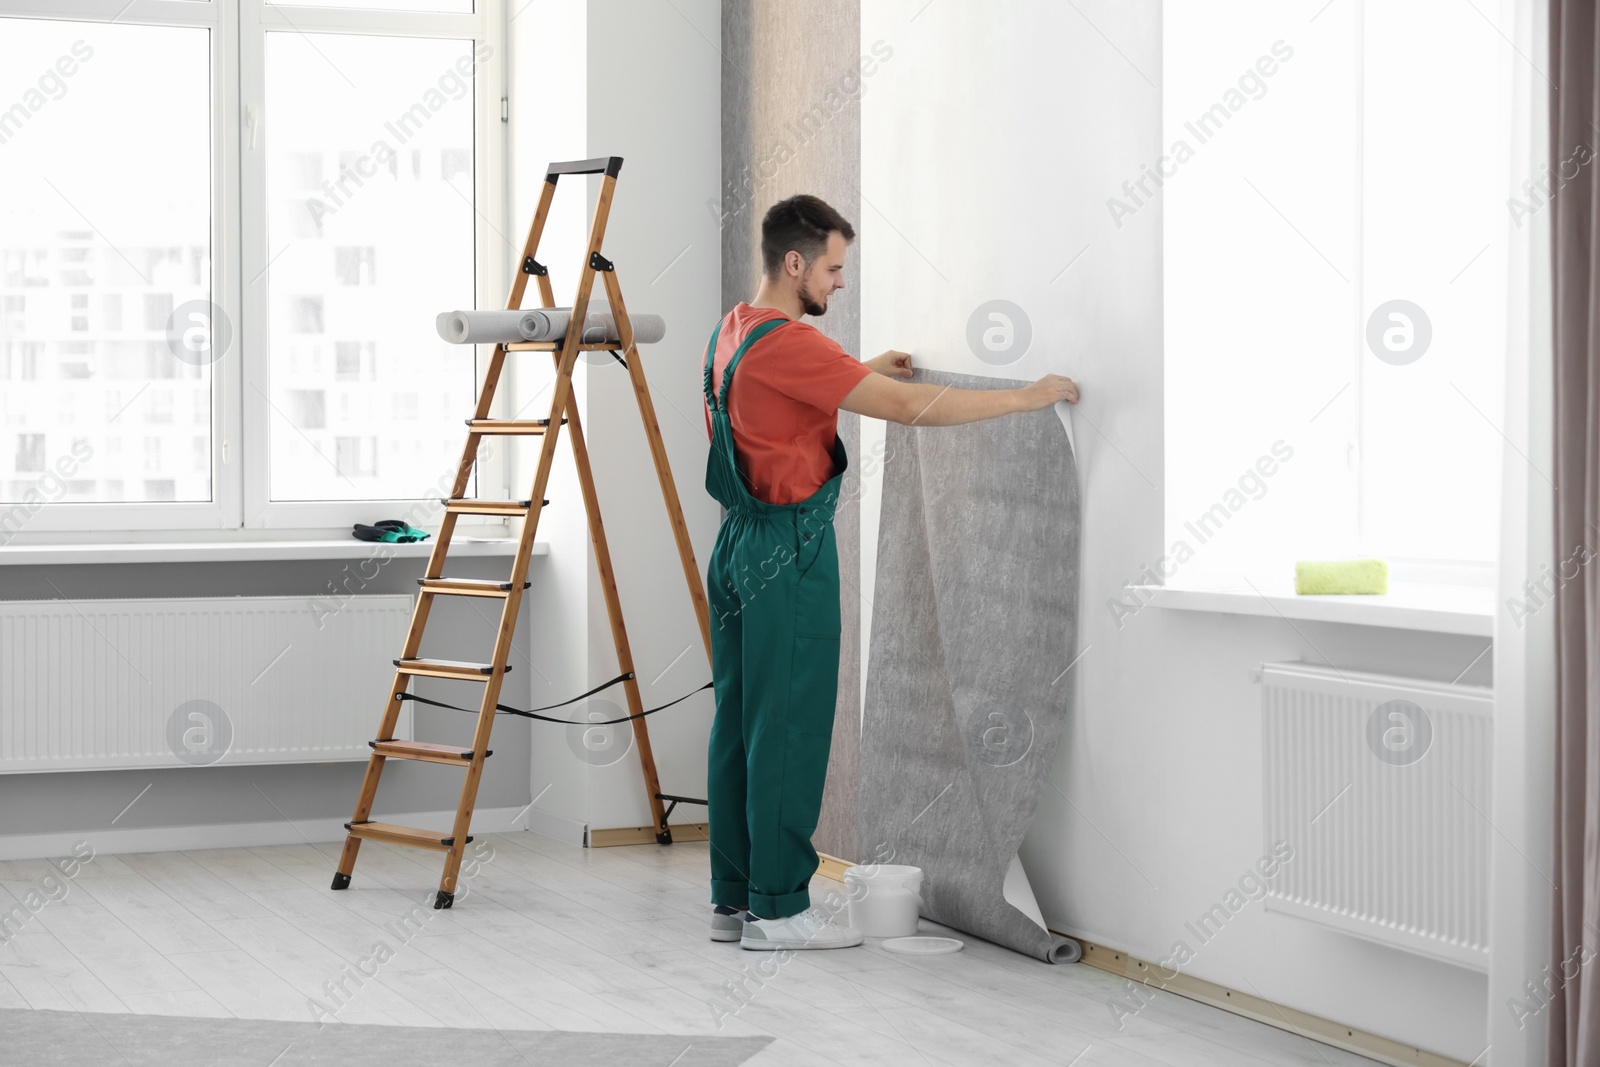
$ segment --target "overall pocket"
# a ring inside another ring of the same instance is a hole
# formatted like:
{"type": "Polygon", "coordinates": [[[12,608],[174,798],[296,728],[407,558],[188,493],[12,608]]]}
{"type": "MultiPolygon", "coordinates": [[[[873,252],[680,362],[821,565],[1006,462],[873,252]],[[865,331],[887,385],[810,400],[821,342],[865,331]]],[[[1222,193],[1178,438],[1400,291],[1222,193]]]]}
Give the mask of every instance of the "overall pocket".
{"type": "Polygon", "coordinates": [[[833,729],[837,696],[841,637],[804,636],[796,634],[791,666],[791,697],[788,710],[788,729],[791,755],[800,749],[795,740],[804,740],[804,752],[816,757],[806,761],[808,765],[815,764],[825,769],[833,729]]]}
{"type": "Polygon", "coordinates": [[[796,521],[796,608],[795,631],[797,637],[820,637],[837,639],[841,634],[840,586],[835,535],[831,522],[819,523],[809,527],[796,521]]]}

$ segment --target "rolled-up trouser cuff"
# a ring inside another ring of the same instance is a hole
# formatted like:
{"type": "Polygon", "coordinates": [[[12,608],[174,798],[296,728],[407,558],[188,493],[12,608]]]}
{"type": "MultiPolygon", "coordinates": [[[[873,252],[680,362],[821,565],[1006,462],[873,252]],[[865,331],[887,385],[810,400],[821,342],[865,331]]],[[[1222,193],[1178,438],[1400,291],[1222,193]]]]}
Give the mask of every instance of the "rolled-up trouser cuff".
{"type": "Polygon", "coordinates": [[[809,889],[802,889],[791,893],[776,895],[770,895],[753,892],[749,894],[749,910],[758,917],[768,919],[783,918],[804,911],[810,907],[809,889]]]}
{"type": "Polygon", "coordinates": [[[749,908],[751,899],[748,883],[741,880],[719,880],[713,879],[711,883],[712,904],[737,908],[749,908]]]}

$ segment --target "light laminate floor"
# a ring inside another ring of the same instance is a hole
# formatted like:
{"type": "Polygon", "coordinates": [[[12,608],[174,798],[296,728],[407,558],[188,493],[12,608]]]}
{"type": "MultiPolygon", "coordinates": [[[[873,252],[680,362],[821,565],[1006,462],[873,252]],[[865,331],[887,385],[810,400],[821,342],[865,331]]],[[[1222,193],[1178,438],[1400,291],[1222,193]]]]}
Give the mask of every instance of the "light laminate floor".
{"type": "MultiPolygon", "coordinates": [[[[890,954],[870,942],[861,948],[796,954],[789,962],[707,939],[707,847],[703,842],[584,850],[529,833],[485,835],[473,845],[485,859],[459,888],[454,909],[429,909],[439,869],[435,854],[366,842],[349,891],[329,891],[337,843],[95,856],[69,883],[44,860],[0,862],[0,903],[23,903],[27,921],[1,930],[0,1008],[473,1028],[773,1036],[777,1039],[747,1062],[759,1067],[824,1063],[1108,1067],[1344,1067],[1375,1062],[1164,993],[1119,1027],[1108,1003],[1123,994],[1123,980],[1086,966],[1051,966],[960,934],[967,947],[953,955],[919,958],[890,954]]],[[[923,932],[946,932],[924,920],[923,932]]]]}

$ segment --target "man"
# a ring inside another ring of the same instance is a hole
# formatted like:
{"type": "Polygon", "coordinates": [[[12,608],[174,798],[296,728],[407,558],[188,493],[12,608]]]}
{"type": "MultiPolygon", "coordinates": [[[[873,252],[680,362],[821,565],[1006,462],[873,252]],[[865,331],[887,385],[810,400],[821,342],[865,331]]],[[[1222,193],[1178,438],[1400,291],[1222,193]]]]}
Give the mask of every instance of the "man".
{"type": "Polygon", "coordinates": [[[819,861],[810,841],[819,817],[834,718],[840,642],[840,589],[832,519],[847,458],[836,431],[838,409],[919,427],[957,425],[1078,400],[1073,380],[1053,374],[1015,390],[964,390],[903,381],[912,375],[911,356],[896,350],[859,362],[801,317],[824,314],[833,291],[842,288],[846,248],[855,231],[839,213],[815,196],[801,195],[774,204],[762,221],[763,276],[753,302],[739,304],[720,321],[707,348],[703,383],[711,448],[706,481],[708,491],[727,508],[708,566],[715,714],[709,743],[708,786],[714,941],[739,941],[744,949],[823,949],[859,945],[864,935],[812,908],[807,887],[819,861]]]}

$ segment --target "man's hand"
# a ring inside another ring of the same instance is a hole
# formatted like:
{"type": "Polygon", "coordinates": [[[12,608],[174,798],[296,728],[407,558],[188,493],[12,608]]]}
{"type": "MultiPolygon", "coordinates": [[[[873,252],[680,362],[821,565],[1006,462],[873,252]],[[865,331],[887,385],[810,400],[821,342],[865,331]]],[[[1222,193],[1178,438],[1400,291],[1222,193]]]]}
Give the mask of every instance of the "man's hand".
{"type": "Polygon", "coordinates": [[[890,350],[872,359],[863,362],[875,372],[893,378],[904,379],[912,377],[912,356],[908,353],[890,350]]]}
{"type": "Polygon", "coordinates": [[[1022,389],[1025,405],[1024,410],[1032,411],[1051,406],[1058,402],[1078,403],[1079,393],[1077,385],[1072,379],[1061,375],[1047,374],[1031,385],[1022,389]]]}

